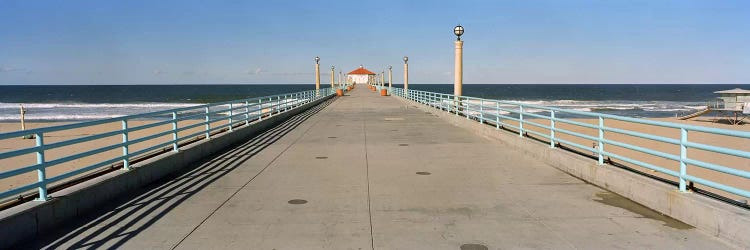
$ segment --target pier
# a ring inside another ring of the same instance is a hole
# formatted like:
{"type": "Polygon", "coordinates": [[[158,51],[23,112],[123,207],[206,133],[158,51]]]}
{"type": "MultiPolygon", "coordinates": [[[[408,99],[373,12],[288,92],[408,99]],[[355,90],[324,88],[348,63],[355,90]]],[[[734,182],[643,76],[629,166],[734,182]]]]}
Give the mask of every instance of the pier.
{"type": "Polygon", "coordinates": [[[440,116],[439,111],[422,108],[417,103],[394,96],[384,97],[363,87],[348,92],[346,96],[328,99],[232,147],[227,148],[153,184],[134,190],[38,236],[20,243],[23,248],[223,249],[485,249],[530,248],[579,249],[583,248],[722,249],[737,247],[704,231],[664,215],[607,190],[574,177],[527,153],[477,133],[475,128],[459,125],[440,116]]]}

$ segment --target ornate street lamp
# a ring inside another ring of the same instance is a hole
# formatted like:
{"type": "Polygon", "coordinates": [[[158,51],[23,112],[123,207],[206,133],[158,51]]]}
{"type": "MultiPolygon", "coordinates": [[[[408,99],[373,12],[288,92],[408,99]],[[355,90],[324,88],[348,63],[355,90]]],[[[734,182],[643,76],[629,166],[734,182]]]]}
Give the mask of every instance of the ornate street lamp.
{"type": "Polygon", "coordinates": [[[335,75],[335,66],[331,66],[331,74],[330,79],[331,89],[334,89],[334,83],[335,79],[334,81],[335,75]]]}
{"type": "Polygon", "coordinates": [[[456,40],[461,41],[461,35],[465,34],[464,33],[464,27],[460,25],[456,25],[456,27],[453,27],[453,34],[456,35],[456,40]]]}
{"type": "Polygon", "coordinates": [[[406,56],[403,57],[404,65],[404,90],[407,100],[409,96],[408,85],[408,57],[406,56]]]}
{"type": "Polygon", "coordinates": [[[457,37],[457,40],[453,43],[455,43],[455,57],[454,80],[454,95],[457,102],[457,106],[461,105],[460,101],[460,97],[462,94],[463,70],[463,42],[460,37],[464,32],[464,28],[460,25],[454,26],[454,33],[457,37]]]}
{"type": "Polygon", "coordinates": [[[389,87],[388,92],[391,93],[392,91],[392,67],[390,64],[388,67],[388,73],[389,71],[388,78],[388,84],[389,82],[388,89],[389,87]]]}
{"type": "Polygon", "coordinates": [[[461,34],[462,36],[464,32],[464,28],[460,25],[458,25],[454,27],[454,33],[457,37],[457,40],[460,41],[461,39],[460,40],[461,34]]]}
{"type": "Polygon", "coordinates": [[[319,65],[320,57],[316,56],[315,59],[315,88],[317,92],[320,88],[320,69],[319,65]]]}

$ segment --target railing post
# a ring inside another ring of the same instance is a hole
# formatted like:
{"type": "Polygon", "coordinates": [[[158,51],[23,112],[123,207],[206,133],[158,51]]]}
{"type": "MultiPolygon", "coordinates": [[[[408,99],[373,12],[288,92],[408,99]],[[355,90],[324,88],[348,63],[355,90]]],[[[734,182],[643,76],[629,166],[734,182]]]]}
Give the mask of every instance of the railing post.
{"type": "MultiPolygon", "coordinates": [[[[471,106],[470,99],[467,98],[465,104],[460,106],[465,106],[465,108],[463,109],[467,120],[470,119],[470,114],[471,106]]],[[[459,98],[460,100],[460,97],[459,98]]]]}
{"type": "Polygon", "coordinates": [[[444,103],[444,101],[443,94],[439,93],[437,94],[436,95],[437,100],[438,98],[439,103],[439,107],[441,111],[445,110],[444,103]]]}
{"type": "Polygon", "coordinates": [[[686,171],[687,169],[687,164],[684,162],[687,158],[687,149],[686,142],[687,144],[688,131],[684,128],[679,129],[681,133],[680,140],[680,166],[679,189],[680,192],[687,192],[687,188],[686,181],[683,177],[687,175],[686,171]]]}
{"type": "Polygon", "coordinates": [[[444,111],[448,111],[447,110],[445,106],[443,94],[438,94],[436,97],[436,99],[437,97],[440,103],[439,106],[440,104],[440,109],[444,111]]]}
{"type": "Polygon", "coordinates": [[[264,120],[262,119],[263,113],[262,100],[260,97],[258,100],[258,114],[259,112],[258,120],[260,121],[264,120]]]}
{"type": "Polygon", "coordinates": [[[483,99],[480,99],[480,106],[479,110],[480,114],[479,113],[480,119],[480,123],[484,124],[483,112],[483,108],[484,104],[483,99]]]}
{"type": "Polygon", "coordinates": [[[438,107],[441,111],[446,110],[444,109],[443,94],[439,93],[438,92],[435,96],[436,100],[437,101],[439,102],[438,107]]]}
{"type": "Polygon", "coordinates": [[[34,200],[39,201],[47,201],[48,198],[47,193],[46,168],[44,152],[45,151],[44,146],[43,137],[43,133],[40,132],[35,134],[37,150],[36,154],[38,167],[37,169],[38,181],[41,184],[38,188],[39,197],[34,200]]]}
{"type": "MultiPolygon", "coordinates": [[[[452,105],[456,112],[456,116],[459,116],[458,111],[458,104],[462,101],[457,97],[453,96],[453,101],[451,101],[452,105]]],[[[446,95],[449,96],[451,95],[446,95]]]]}
{"type": "Polygon", "coordinates": [[[519,104],[519,136],[523,137],[524,132],[523,125],[523,106],[519,104]]]}
{"type": "MultiPolygon", "coordinates": [[[[277,97],[276,105],[277,109],[277,113],[281,113],[282,112],[281,108],[280,104],[281,106],[281,97],[279,94],[277,97]]],[[[318,93],[319,95],[319,90],[318,93]]]]}
{"type": "Polygon", "coordinates": [[[123,146],[122,144],[123,162],[123,169],[126,170],[130,170],[128,155],[129,155],[128,144],[128,125],[127,120],[124,119],[121,121],[122,125],[122,140],[123,146]]]}
{"type": "Polygon", "coordinates": [[[230,102],[229,107],[230,111],[229,112],[229,120],[228,118],[229,124],[229,131],[232,132],[233,130],[233,113],[234,115],[233,108],[233,103],[230,102]]]}
{"type": "Polygon", "coordinates": [[[499,101],[497,100],[495,101],[496,105],[496,110],[495,108],[496,112],[495,114],[496,118],[496,130],[499,130],[500,126],[499,111],[499,101]]]}
{"type": "Polygon", "coordinates": [[[249,101],[247,100],[245,100],[245,125],[248,126],[249,124],[250,115],[249,114],[249,101]]]}
{"type": "Polygon", "coordinates": [[[210,107],[208,104],[205,108],[205,138],[206,140],[210,139],[210,116],[209,118],[210,112],[210,107]]]}
{"type": "Polygon", "coordinates": [[[173,151],[178,151],[178,136],[177,129],[178,125],[177,118],[177,112],[172,112],[172,127],[173,147],[173,151]]]}
{"type": "Polygon", "coordinates": [[[604,158],[603,154],[604,150],[604,146],[603,142],[604,136],[604,120],[600,115],[598,118],[599,122],[598,129],[598,164],[603,166],[604,162],[604,158]]]}
{"type": "Polygon", "coordinates": [[[555,112],[554,110],[550,110],[550,147],[553,148],[555,147],[555,112]]]}
{"type": "Polygon", "coordinates": [[[285,99],[286,98],[284,102],[285,111],[288,111],[290,108],[290,100],[292,100],[292,95],[285,95],[285,99]]]}

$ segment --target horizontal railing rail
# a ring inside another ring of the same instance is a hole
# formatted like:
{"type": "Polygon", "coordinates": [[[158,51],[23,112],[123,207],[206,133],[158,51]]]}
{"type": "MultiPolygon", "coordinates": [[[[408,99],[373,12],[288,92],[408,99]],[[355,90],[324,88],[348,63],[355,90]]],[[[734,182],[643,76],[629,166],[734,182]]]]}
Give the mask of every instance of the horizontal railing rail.
{"type": "Polygon", "coordinates": [[[533,135],[546,139],[553,148],[559,143],[594,154],[600,165],[605,164],[605,156],[674,177],[679,180],[678,189],[683,192],[688,192],[688,182],[693,182],[712,188],[744,197],[750,197],[750,191],[736,187],[731,184],[699,177],[690,173],[689,168],[693,166],[742,178],[744,182],[750,181],[750,171],[707,162],[691,158],[687,149],[695,149],[740,158],[750,163],[750,152],[692,141],[688,137],[690,131],[746,139],[750,139],[750,132],[660,121],[581,111],[516,102],[480,98],[415,90],[392,87],[391,91],[393,95],[474,120],[481,123],[493,125],[497,128],[511,128],[521,136],[533,135]],[[612,120],[680,130],[678,139],[605,125],[605,120],[612,120]],[[669,166],[660,166],[609,151],[609,145],[678,162],[677,170],[671,170],[669,166]],[[679,154],[669,153],[650,148],[646,145],[638,145],[616,140],[606,135],[612,133],[628,136],[678,146],[679,154]],[[597,131],[596,135],[590,135],[557,127],[561,123],[568,124],[587,129],[593,129],[597,131]],[[594,146],[586,146],[576,142],[561,138],[561,134],[594,142],[594,146]],[[562,117],[566,115],[570,117],[595,118],[596,124],[591,124],[562,117]],[[549,133],[528,129],[528,125],[544,129],[549,133]],[[513,120],[513,125],[507,122],[513,120]]]}
{"type": "Polygon", "coordinates": [[[335,94],[335,89],[326,88],[318,90],[314,90],[205,104],[112,118],[10,132],[0,134],[0,140],[19,139],[32,134],[35,139],[34,146],[0,152],[0,161],[7,163],[12,162],[17,163],[22,161],[18,157],[34,154],[36,158],[35,163],[10,169],[0,168],[0,184],[4,182],[22,175],[36,172],[37,176],[36,181],[31,183],[13,184],[14,187],[0,191],[0,204],[24,195],[39,194],[36,200],[46,201],[48,197],[48,187],[52,184],[95,170],[118,163],[122,163],[122,169],[127,170],[131,169],[130,160],[170,146],[172,151],[179,151],[180,143],[191,140],[209,140],[211,136],[222,131],[232,132],[235,127],[242,125],[248,126],[267,118],[335,94]],[[90,128],[107,124],[118,124],[120,128],[110,131],[84,135],[76,138],[48,143],[44,141],[52,133],[67,132],[73,130],[90,128]],[[122,150],[121,154],[107,159],[95,161],[83,166],[76,166],[72,169],[50,177],[47,173],[49,168],[76,161],[91,156],[118,149],[122,150]],[[120,136],[121,142],[100,145],[95,148],[76,151],[51,159],[46,155],[52,150],[72,146],[86,147],[90,142],[120,136]],[[141,149],[131,152],[130,145],[143,144],[141,149]],[[132,126],[132,121],[145,121],[143,125],[132,126]],[[170,140],[155,141],[155,140],[172,135],[170,140]],[[134,138],[135,132],[147,133],[134,138]],[[186,133],[189,131],[197,131],[181,136],[180,132],[186,133]],[[192,121],[192,124],[179,124],[186,121],[192,121]],[[168,126],[166,128],[157,129],[161,126],[168,126]]]}

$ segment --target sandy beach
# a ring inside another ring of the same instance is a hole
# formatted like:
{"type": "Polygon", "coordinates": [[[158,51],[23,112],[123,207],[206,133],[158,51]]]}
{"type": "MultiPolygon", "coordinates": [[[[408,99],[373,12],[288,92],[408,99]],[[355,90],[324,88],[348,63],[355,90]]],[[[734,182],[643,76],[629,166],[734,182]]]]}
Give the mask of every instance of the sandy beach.
{"type": "MultiPolygon", "coordinates": [[[[45,151],[45,161],[51,161],[69,155],[88,151],[122,142],[121,134],[78,144],[65,146],[45,151]]],[[[53,166],[48,167],[46,171],[47,177],[50,178],[69,171],[114,158],[122,155],[122,148],[117,148],[53,166]]],[[[67,130],[45,134],[44,143],[49,144],[97,134],[120,130],[121,126],[120,122],[115,122],[83,128],[67,130]]],[[[0,159],[0,171],[6,171],[36,164],[36,155],[33,153],[6,159],[0,159]]],[[[33,183],[37,180],[36,170],[31,172],[5,179],[0,180],[0,189],[4,190],[33,183]]],[[[0,140],[0,152],[26,148],[35,146],[35,139],[12,138],[10,139],[0,140]]],[[[133,140],[161,132],[171,130],[172,124],[166,124],[129,133],[129,140],[133,140]]],[[[163,136],[129,146],[129,152],[134,152],[162,142],[172,141],[172,134],[163,136]]],[[[20,129],[19,123],[0,123],[0,133],[14,131],[20,129]]],[[[64,123],[45,122],[47,123],[26,123],[28,129],[60,125],[64,123]]],[[[159,122],[155,120],[128,121],[128,126],[132,128],[143,125],[159,122]]],[[[205,126],[199,126],[179,132],[179,136],[189,135],[203,130],[205,126]]],[[[179,121],[179,127],[183,127],[201,122],[197,120],[179,121]]],[[[228,123],[225,121],[212,122],[212,128],[228,123]]]]}
{"type": "MultiPolygon", "coordinates": [[[[721,165],[750,171],[750,160],[690,148],[687,153],[690,158],[721,165]]],[[[47,168],[47,176],[52,177],[71,170],[122,155],[121,147],[105,152],[47,168]]],[[[750,151],[750,143],[745,139],[694,132],[689,132],[689,140],[691,141],[746,151],[750,151]]],[[[45,143],[52,143],[120,129],[120,123],[110,123],[81,129],[61,131],[45,135],[45,143]]],[[[46,159],[50,161],[73,153],[82,152],[121,142],[121,136],[118,135],[85,143],[62,147],[46,152],[46,159]]],[[[746,190],[750,189],[750,180],[694,166],[688,166],[688,173],[705,179],[727,184],[746,190]]],[[[672,154],[679,154],[679,146],[608,132],[605,137],[612,140],[641,146],[672,154]]],[[[678,162],[618,147],[607,145],[606,149],[614,153],[677,171],[680,169],[678,162]]],[[[679,138],[680,130],[611,120],[606,120],[604,125],[653,134],[671,138],[679,138]]],[[[35,164],[36,159],[34,154],[28,154],[23,156],[0,160],[0,170],[5,171],[35,164]]],[[[681,121],[671,118],[657,118],[656,120],[727,129],[750,131],[750,125],[740,126],[714,123],[709,120],[681,121]]],[[[32,172],[8,179],[0,180],[0,188],[7,189],[31,183],[37,180],[36,172],[32,172]]],[[[17,138],[0,140],[0,151],[5,151],[30,147],[34,146],[34,140],[17,138]]],[[[131,140],[162,131],[170,130],[172,125],[168,124],[131,133],[129,136],[131,140]]],[[[556,127],[593,136],[598,135],[595,130],[558,122],[556,127]]],[[[131,153],[159,142],[171,141],[171,134],[151,140],[147,143],[140,143],[130,147],[131,153]]],[[[557,132],[557,137],[583,145],[591,145],[594,142],[557,132]]],[[[0,132],[8,132],[19,129],[18,123],[0,123],[0,132]]],[[[624,164],[645,172],[673,180],[677,178],[628,164],[624,164]]],[[[63,123],[28,123],[29,128],[58,125],[63,123]]],[[[180,137],[203,130],[203,125],[180,133],[180,137]]],[[[130,127],[134,127],[155,122],[156,121],[130,121],[130,127]]],[[[526,124],[526,128],[548,134],[548,130],[526,124]]],[[[598,123],[593,119],[574,119],[577,121],[592,124],[598,123]]],[[[182,127],[201,121],[182,121],[178,126],[182,127]]],[[[718,192],[736,199],[747,199],[722,192],[718,192]]],[[[547,125],[548,122],[540,120],[530,120],[547,125]]],[[[216,126],[226,123],[222,121],[211,125],[216,126]]],[[[612,159],[620,164],[625,162],[612,159]]]]}
{"type": "MultiPolygon", "coordinates": [[[[742,170],[750,171],[750,159],[732,156],[696,149],[688,148],[688,158],[742,170]]],[[[688,141],[746,151],[750,151],[750,140],[741,138],[697,132],[688,132],[688,141]]],[[[725,184],[750,191],[750,180],[743,178],[691,165],[687,165],[687,173],[707,180],[725,184]]],[[[639,146],[662,152],[676,155],[680,155],[680,146],[611,132],[605,132],[605,138],[615,141],[639,146]]],[[[620,147],[605,144],[606,151],[679,172],[679,162],[620,147]]],[[[680,135],[679,129],[669,128],[605,119],[605,126],[651,134],[675,139],[679,139],[680,135]]],[[[750,125],[731,125],[713,122],[709,117],[685,121],[672,118],[650,118],[653,120],[742,131],[750,131],[750,125]]],[[[558,122],[555,127],[592,136],[598,136],[598,130],[558,122]]],[[[677,181],[677,178],[618,160],[612,158],[614,162],[623,164],[641,171],[671,180],[677,181]]],[[[586,146],[594,146],[592,141],[557,132],[556,137],[586,146]]],[[[742,200],[747,198],[695,184],[695,187],[707,189],[734,199],[742,200]]],[[[526,124],[525,128],[542,133],[549,134],[549,130],[526,124]]],[[[597,119],[570,119],[576,121],[594,125],[599,124],[597,119]]],[[[550,125],[547,120],[530,120],[545,125],[550,125]]]]}

